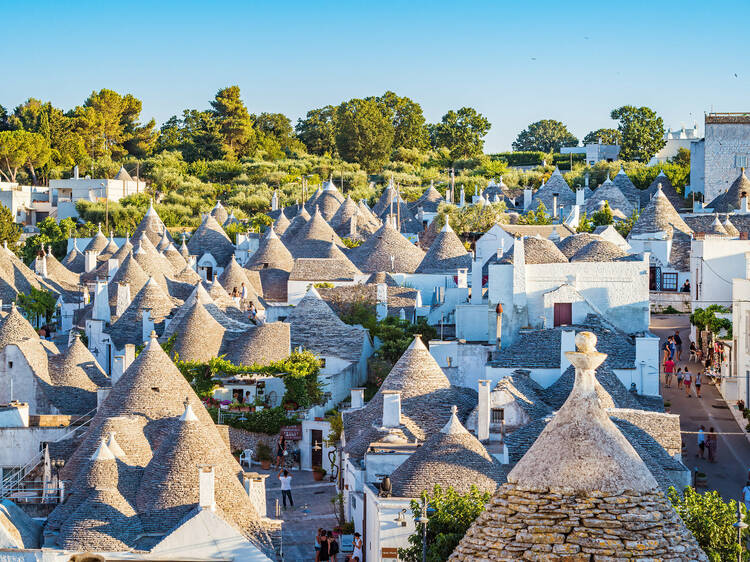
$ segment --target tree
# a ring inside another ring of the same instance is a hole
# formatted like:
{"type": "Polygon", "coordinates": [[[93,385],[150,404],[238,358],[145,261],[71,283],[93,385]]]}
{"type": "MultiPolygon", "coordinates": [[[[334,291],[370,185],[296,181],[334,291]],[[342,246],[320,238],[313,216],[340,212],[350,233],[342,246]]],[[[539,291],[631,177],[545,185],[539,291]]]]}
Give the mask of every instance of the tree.
{"type": "Polygon", "coordinates": [[[8,130],[10,127],[8,123],[8,112],[4,106],[0,105],[0,131],[8,130]]]}
{"type": "Polygon", "coordinates": [[[384,109],[391,120],[394,130],[393,149],[406,148],[426,149],[429,145],[429,137],[422,109],[420,105],[407,97],[400,97],[391,91],[387,91],[381,96],[375,99],[384,109]]]}
{"type": "Polygon", "coordinates": [[[730,308],[717,304],[713,304],[705,308],[696,308],[694,312],[690,315],[690,322],[696,327],[699,332],[707,330],[716,335],[717,335],[723,330],[725,330],[731,339],[732,327],[732,323],[730,319],[717,317],[716,314],[727,314],[731,312],[730,308]]]}
{"type": "Polygon", "coordinates": [[[519,224],[534,224],[545,225],[552,224],[552,218],[547,211],[546,207],[540,199],[536,211],[530,209],[526,214],[519,216],[519,224]]]}
{"type": "MultiPolygon", "coordinates": [[[[673,486],[669,488],[668,497],[680,517],[695,537],[698,543],[712,562],[718,562],[728,560],[736,560],[741,552],[745,558],[748,552],[746,547],[738,545],[738,539],[737,530],[732,526],[736,521],[738,505],[734,499],[726,503],[716,490],[708,491],[702,494],[697,492],[692,487],[686,487],[681,496],[673,486]]],[[[750,534],[746,528],[742,531],[743,537],[742,544],[746,545],[750,534]]],[[[744,506],[740,506],[744,521],[747,521],[747,514],[744,506]]]]}
{"type": "Polygon", "coordinates": [[[619,233],[622,237],[626,238],[629,234],[639,217],[639,210],[634,210],[630,217],[623,221],[619,221],[615,224],[615,228],[619,233]]]}
{"type": "Polygon", "coordinates": [[[451,110],[442,117],[441,122],[431,127],[431,140],[433,147],[438,148],[444,147],[450,150],[450,155],[453,160],[477,156],[482,154],[484,143],[483,138],[491,128],[490,122],[481,114],[471,107],[463,107],[457,111],[451,110]]]}
{"type": "Polygon", "coordinates": [[[6,242],[9,248],[14,248],[20,237],[21,233],[21,227],[15,222],[11,210],[0,204],[0,245],[6,242]]]}
{"type": "Polygon", "coordinates": [[[584,145],[589,144],[594,144],[601,142],[602,144],[617,145],[621,144],[622,140],[622,136],[619,130],[610,128],[601,128],[587,134],[582,141],[584,145]]]}
{"type": "Polygon", "coordinates": [[[254,152],[257,140],[251,117],[246,107],[240,98],[240,87],[235,85],[219,90],[216,95],[214,100],[210,102],[214,116],[218,121],[223,139],[224,150],[227,157],[233,159],[238,156],[248,155],[254,152]]]}
{"type": "Polygon", "coordinates": [[[592,220],[593,226],[604,226],[609,225],[613,223],[613,213],[609,204],[606,199],[601,209],[593,213],[591,218],[592,220]]]}
{"type": "Polygon", "coordinates": [[[333,106],[329,105],[322,108],[308,111],[305,119],[298,119],[295,129],[299,139],[305,146],[308,152],[320,156],[326,155],[331,156],[336,156],[336,132],[337,128],[336,119],[337,108],[333,106]]]}
{"type": "Polygon", "coordinates": [[[578,226],[576,230],[577,233],[589,233],[593,232],[594,228],[593,222],[591,218],[587,217],[587,212],[583,211],[580,217],[578,226]]]}
{"type": "MultiPolygon", "coordinates": [[[[428,516],[427,531],[427,562],[442,562],[447,560],[470,526],[483,511],[492,494],[488,492],[481,492],[474,486],[465,494],[460,494],[450,487],[445,491],[437,484],[431,494],[425,491],[422,496],[432,511],[428,516]]],[[[408,562],[422,562],[423,532],[421,525],[417,525],[415,531],[408,539],[409,547],[399,549],[399,559],[408,562]]],[[[410,505],[414,518],[421,516],[422,501],[412,500],[410,505]]]]}
{"type": "Polygon", "coordinates": [[[612,111],[610,116],[614,120],[619,121],[618,129],[622,136],[622,140],[620,152],[620,158],[624,160],[637,160],[645,163],[665,145],[663,120],[652,109],[645,107],[624,106],[612,111]]]}
{"type": "Polygon", "coordinates": [[[392,123],[380,105],[373,99],[353,99],[341,104],[337,110],[337,118],[338,128],[336,136],[336,143],[338,151],[347,162],[359,162],[367,171],[375,171],[388,161],[393,146],[394,130],[392,123]]]}
{"type": "Polygon", "coordinates": [[[677,153],[671,160],[672,163],[687,167],[689,171],[691,159],[691,154],[689,149],[683,147],[679,147],[677,153]]]}
{"type": "Polygon", "coordinates": [[[435,338],[437,334],[436,329],[428,324],[422,316],[415,325],[406,320],[402,320],[397,317],[390,316],[377,322],[371,331],[372,335],[378,337],[383,343],[376,353],[377,357],[395,364],[414,340],[414,334],[421,334],[424,341],[428,341],[435,338]]]}
{"type": "Polygon", "coordinates": [[[562,122],[554,120],[546,119],[530,124],[525,130],[521,131],[512,145],[514,151],[541,151],[546,153],[553,152],[559,152],[562,146],[578,146],[578,139],[568,131],[567,127],[562,122]]]}
{"type": "Polygon", "coordinates": [[[55,310],[57,299],[51,292],[32,287],[29,294],[19,293],[16,298],[16,304],[22,310],[28,318],[32,319],[33,323],[36,327],[40,327],[41,319],[46,323],[50,321],[55,310]]]}
{"type": "Polygon", "coordinates": [[[48,142],[41,134],[18,130],[0,132],[0,172],[9,182],[15,182],[18,170],[23,167],[28,167],[34,181],[36,184],[36,177],[35,168],[46,164],[50,156],[50,150],[48,142]]]}

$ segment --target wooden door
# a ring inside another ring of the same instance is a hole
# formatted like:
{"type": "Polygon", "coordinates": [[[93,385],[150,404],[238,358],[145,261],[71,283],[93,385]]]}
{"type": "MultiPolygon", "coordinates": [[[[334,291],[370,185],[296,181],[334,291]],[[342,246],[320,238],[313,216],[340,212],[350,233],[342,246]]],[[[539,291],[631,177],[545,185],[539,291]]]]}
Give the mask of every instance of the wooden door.
{"type": "Polygon", "coordinates": [[[555,327],[564,325],[568,325],[572,324],[572,303],[554,303],[554,325],[555,327]]]}
{"type": "Polygon", "coordinates": [[[323,462],[323,447],[322,430],[311,430],[311,452],[312,466],[322,466],[323,462]]]}

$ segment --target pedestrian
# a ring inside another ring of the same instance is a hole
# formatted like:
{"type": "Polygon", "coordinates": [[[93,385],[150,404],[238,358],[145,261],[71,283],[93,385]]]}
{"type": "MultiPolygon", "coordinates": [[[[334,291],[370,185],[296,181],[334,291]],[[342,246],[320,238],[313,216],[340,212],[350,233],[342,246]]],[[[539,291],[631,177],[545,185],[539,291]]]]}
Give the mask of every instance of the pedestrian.
{"type": "Polygon", "coordinates": [[[329,562],[330,558],[329,549],[329,545],[327,532],[324,529],[321,536],[320,544],[319,557],[319,562],[329,562]]]}
{"type": "Polygon", "coordinates": [[[676,345],[675,340],[673,336],[670,336],[669,341],[670,358],[674,361],[676,354],[676,345]]]}
{"type": "Polygon", "coordinates": [[[353,551],[351,556],[351,560],[361,562],[363,557],[362,549],[363,545],[362,540],[360,533],[355,532],[353,542],[353,551]]]}
{"type": "Polygon", "coordinates": [[[279,471],[278,475],[281,485],[281,489],[283,505],[284,509],[286,509],[286,502],[287,498],[289,499],[290,507],[294,507],[291,491],[291,482],[292,478],[289,474],[287,470],[282,470],[284,471],[279,471]]]}
{"type": "Polygon", "coordinates": [[[286,441],[284,435],[280,434],[277,441],[277,452],[275,462],[277,469],[281,468],[284,458],[286,454],[286,441]]]}
{"type": "Polygon", "coordinates": [[[676,358],[675,363],[679,363],[681,359],[682,341],[679,335],[679,330],[676,330],[674,334],[673,339],[676,349],[676,358]]]}
{"type": "Polygon", "coordinates": [[[702,385],[701,379],[702,375],[700,370],[696,373],[695,378],[695,387],[696,395],[698,398],[702,398],[701,395],[701,383],[702,385]]]}
{"type": "Polygon", "coordinates": [[[663,355],[662,363],[665,363],[669,358],[669,338],[667,338],[664,343],[662,347],[663,355]]]}
{"type": "Polygon", "coordinates": [[[321,528],[319,528],[316,535],[315,540],[315,562],[319,562],[319,558],[321,546],[321,541],[323,536],[324,530],[321,528]]]}
{"type": "Polygon", "coordinates": [[[717,440],[717,436],[713,427],[709,427],[709,432],[706,439],[706,447],[708,450],[708,460],[711,462],[716,462],[717,440]]]}
{"type": "Polygon", "coordinates": [[[742,490],[743,502],[745,505],[747,511],[750,511],[750,480],[746,481],[746,485],[742,490]]]}
{"type": "Polygon", "coordinates": [[[674,371],[675,365],[674,361],[669,359],[664,363],[665,383],[666,387],[669,388],[671,387],[671,382],[674,371]]]}
{"type": "Polygon", "coordinates": [[[696,456],[702,458],[700,459],[705,459],[704,453],[705,455],[705,428],[702,424],[698,430],[697,437],[697,441],[699,452],[696,456]]]}
{"type": "Polygon", "coordinates": [[[698,351],[695,342],[691,341],[690,344],[690,350],[691,358],[695,358],[696,362],[698,359],[698,351]]]}
{"type": "Polygon", "coordinates": [[[241,310],[244,310],[245,305],[247,301],[248,292],[244,282],[242,282],[241,285],[241,310]]]}
{"type": "Polygon", "coordinates": [[[687,396],[691,398],[691,390],[692,378],[687,368],[686,367],[685,372],[683,378],[683,382],[687,396]]]}
{"type": "Polygon", "coordinates": [[[338,543],[333,535],[332,531],[327,531],[327,538],[329,549],[329,560],[332,562],[336,562],[337,555],[339,552],[339,547],[338,543]]]}
{"type": "Polygon", "coordinates": [[[675,387],[679,390],[680,389],[683,382],[683,376],[682,368],[678,368],[676,375],[677,383],[677,387],[675,387]]]}
{"type": "Polygon", "coordinates": [[[248,315],[249,320],[254,324],[257,324],[256,319],[257,311],[253,301],[250,302],[250,303],[248,315]]]}

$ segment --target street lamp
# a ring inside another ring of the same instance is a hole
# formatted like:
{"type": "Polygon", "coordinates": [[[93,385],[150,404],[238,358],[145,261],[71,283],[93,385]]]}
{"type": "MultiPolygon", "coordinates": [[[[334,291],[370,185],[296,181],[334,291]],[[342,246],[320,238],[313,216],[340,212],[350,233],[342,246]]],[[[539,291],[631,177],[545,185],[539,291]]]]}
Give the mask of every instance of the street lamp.
{"type": "Polygon", "coordinates": [[[428,504],[426,498],[422,497],[422,505],[420,515],[415,518],[415,524],[423,524],[423,539],[422,562],[426,562],[427,556],[427,527],[429,520],[428,515],[434,514],[434,509],[428,504]]]}
{"type": "Polygon", "coordinates": [[[738,533],[738,562],[742,562],[743,558],[742,551],[742,534],[743,530],[747,528],[748,524],[743,521],[742,516],[740,505],[740,502],[738,502],[737,507],[737,522],[732,525],[737,529],[738,533]]]}

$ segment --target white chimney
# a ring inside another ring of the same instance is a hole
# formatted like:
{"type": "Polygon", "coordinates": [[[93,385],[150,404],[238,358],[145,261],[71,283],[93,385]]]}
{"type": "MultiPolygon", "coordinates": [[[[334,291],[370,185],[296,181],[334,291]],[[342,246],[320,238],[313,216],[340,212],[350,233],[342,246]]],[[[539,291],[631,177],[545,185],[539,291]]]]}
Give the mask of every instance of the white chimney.
{"type": "Polygon", "coordinates": [[[116,355],[113,359],[110,375],[113,387],[123,374],[125,370],[124,364],[125,362],[125,355],[116,355]]]}
{"type": "Polygon", "coordinates": [[[378,321],[383,320],[387,317],[388,309],[388,298],[387,283],[378,283],[376,286],[377,295],[376,310],[376,317],[378,321]]]}
{"type": "Polygon", "coordinates": [[[118,318],[122,315],[129,305],[131,301],[130,288],[128,283],[118,283],[117,290],[117,294],[116,309],[115,314],[118,318]]]}
{"type": "Polygon", "coordinates": [[[460,206],[462,209],[465,205],[465,192],[464,187],[462,184],[460,191],[460,206]]]}
{"type": "Polygon", "coordinates": [[[352,238],[356,237],[357,233],[357,216],[356,214],[351,217],[350,222],[349,236],[352,238]]]}
{"type": "Polygon", "coordinates": [[[47,269],[46,254],[42,256],[37,256],[35,263],[35,273],[43,278],[47,278],[48,274],[47,269]]]}
{"type": "Polygon", "coordinates": [[[401,395],[400,391],[385,390],[381,392],[383,399],[383,416],[382,425],[386,428],[393,428],[401,426],[401,395]]]}
{"type": "Polygon", "coordinates": [[[554,193],[552,194],[553,200],[553,218],[557,219],[558,215],[558,201],[559,195],[558,193],[554,193]]]}
{"type": "Polygon", "coordinates": [[[151,309],[145,307],[142,312],[142,341],[148,341],[152,332],[154,329],[154,324],[153,319],[151,313],[151,309]]]}
{"type": "Polygon", "coordinates": [[[271,204],[272,209],[270,210],[274,211],[278,210],[279,206],[278,195],[277,190],[274,190],[272,197],[271,204]]]}
{"type": "Polygon", "coordinates": [[[490,380],[478,380],[478,410],[477,433],[478,440],[483,441],[487,441],[489,438],[490,422],[490,380]]]}
{"type": "Polygon", "coordinates": [[[459,268],[457,271],[457,288],[468,288],[468,268],[459,268]]]}
{"type": "Polygon", "coordinates": [[[365,388],[351,388],[351,408],[354,409],[360,408],[364,406],[364,394],[365,388]]]}
{"type": "Polygon", "coordinates": [[[94,300],[92,315],[92,319],[106,322],[110,322],[110,310],[109,306],[107,285],[104,281],[97,279],[94,300]]]}
{"type": "Polygon", "coordinates": [[[585,174],[584,183],[585,187],[589,187],[590,175],[588,172],[585,174]]]}
{"type": "Polygon", "coordinates": [[[108,261],[108,280],[111,280],[119,268],[120,263],[117,258],[109,258],[108,261]]]}
{"type": "Polygon", "coordinates": [[[75,165],[73,169],[73,179],[74,179],[78,180],[80,176],[79,175],[79,169],[78,165],[75,165]]]}
{"type": "Polygon", "coordinates": [[[523,194],[523,210],[526,210],[530,208],[532,200],[532,189],[528,188],[525,188],[523,194]]]}
{"type": "Polygon", "coordinates": [[[125,356],[123,368],[123,373],[127,370],[134,360],[135,358],[135,345],[131,344],[126,344],[124,350],[124,356],[125,356]]]}
{"type": "Polygon", "coordinates": [[[583,206],[584,204],[584,197],[585,193],[584,189],[578,188],[576,191],[576,205],[583,206]]]}
{"type": "Polygon", "coordinates": [[[88,273],[96,268],[97,262],[98,252],[91,250],[87,250],[84,255],[85,265],[84,263],[85,271],[88,273]]]}
{"type": "Polygon", "coordinates": [[[214,466],[201,466],[199,469],[199,507],[201,510],[206,509],[213,511],[215,510],[215,496],[214,489],[215,485],[214,470],[214,466]]]}
{"type": "Polygon", "coordinates": [[[748,208],[748,203],[747,192],[743,191],[741,194],[740,204],[739,211],[741,213],[748,213],[749,209],[748,208]]]}

